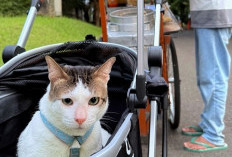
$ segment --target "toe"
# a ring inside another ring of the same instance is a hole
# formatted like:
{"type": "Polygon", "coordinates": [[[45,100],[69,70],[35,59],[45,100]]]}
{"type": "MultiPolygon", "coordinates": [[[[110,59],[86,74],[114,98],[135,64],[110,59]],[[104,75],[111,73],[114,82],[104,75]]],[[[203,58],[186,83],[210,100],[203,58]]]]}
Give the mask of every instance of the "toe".
{"type": "Polygon", "coordinates": [[[196,132],[196,130],[192,128],[186,127],[181,129],[183,130],[181,131],[186,132],[196,132]]]}
{"type": "Polygon", "coordinates": [[[206,147],[200,144],[201,143],[203,143],[209,146],[214,147],[215,147],[215,145],[206,140],[204,137],[201,136],[197,138],[196,137],[195,142],[199,142],[199,144],[195,143],[190,142],[192,141],[188,142],[185,142],[184,145],[185,148],[188,148],[194,150],[192,149],[199,150],[208,149],[206,147]]]}
{"type": "Polygon", "coordinates": [[[190,142],[185,142],[184,145],[184,147],[191,149],[206,149],[206,147],[200,145],[194,144],[190,142]]]}

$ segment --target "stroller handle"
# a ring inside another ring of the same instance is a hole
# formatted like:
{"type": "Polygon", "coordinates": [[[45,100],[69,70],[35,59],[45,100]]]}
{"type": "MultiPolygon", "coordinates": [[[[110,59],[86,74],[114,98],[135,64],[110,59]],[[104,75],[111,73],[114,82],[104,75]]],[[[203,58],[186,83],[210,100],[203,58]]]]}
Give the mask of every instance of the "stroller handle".
{"type": "Polygon", "coordinates": [[[138,45],[137,51],[138,49],[138,57],[137,59],[138,63],[137,67],[138,65],[138,73],[136,74],[140,75],[144,75],[144,56],[143,52],[144,46],[144,13],[143,15],[144,9],[144,1],[138,1],[137,4],[138,13],[136,14],[138,14],[137,19],[137,40],[138,44],[137,47],[138,45]]]}
{"type": "Polygon", "coordinates": [[[139,103],[142,106],[146,105],[146,99],[147,99],[145,94],[146,92],[146,88],[145,84],[146,78],[144,70],[144,52],[143,54],[144,48],[144,1],[142,0],[141,1],[137,1],[137,43],[138,41],[137,50],[138,50],[137,53],[137,68],[136,85],[136,95],[139,103]]]}
{"type": "Polygon", "coordinates": [[[2,54],[2,58],[4,63],[5,63],[12,58],[18,54],[19,54],[26,51],[25,48],[26,43],[28,39],[29,33],[30,35],[31,28],[34,22],[36,15],[44,1],[45,0],[31,0],[31,6],[28,12],[28,17],[27,15],[26,21],[21,32],[20,36],[16,45],[9,45],[5,46],[3,51],[2,54]]]}
{"type": "Polygon", "coordinates": [[[29,11],[28,14],[27,18],[21,33],[17,43],[17,45],[21,47],[22,48],[24,48],[28,39],[29,33],[30,35],[31,28],[32,26],[37,13],[39,10],[41,6],[44,1],[45,0],[32,0],[31,2],[31,6],[29,11]]]}
{"type": "Polygon", "coordinates": [[[38,12],[41,6],[43,2],[44,4],[44,0],[32,0],[31,3],[31,7],[36,7],[36,8],[38,12]]]}

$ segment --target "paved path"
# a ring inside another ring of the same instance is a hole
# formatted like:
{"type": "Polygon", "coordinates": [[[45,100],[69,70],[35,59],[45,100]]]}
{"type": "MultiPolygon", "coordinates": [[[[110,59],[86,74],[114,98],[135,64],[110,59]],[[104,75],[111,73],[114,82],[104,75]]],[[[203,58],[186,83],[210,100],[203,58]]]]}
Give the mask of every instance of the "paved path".
{"type": "MultiPolygon", "coordinates": [[[[224,131],[225,137],[225,141],[229,146],[228,150],[210,152],[204,153],[191,153],[183,150],[183,142],[188,141],[192,138],[190,137],[181,135],[181,128],[193,124],[197,124],[200,119],[200,114],[203,108],[201,97],[198,89],[196,85],[195,68],[194,43],[194,33],[191,29],[190,31],[185,31],[178,34],[174,36],[174,40],[176,47],[178,59],[180,73],[181,85],[181,119],[179,128],[176,130],[169,130],[168,134],[168,156],[171,157],[232,157],[232,95],[232,75],[229,84],[229,90],[227,104],[227,109],[225,119],[225,123],[226,127],[224,131]]],[[[161,157],[161,130],[160,128],[158,132],[157,145],[157,157],[161,157]]],[[[147,157],[147,146],[143,143],[143,157],[147,157]]],[[[229,47],[231,54],[232,52],[232,42],[231,40],[229,47]]],[[[158,119],[159,127],[161,128],[161,119],[158,119]]]]}

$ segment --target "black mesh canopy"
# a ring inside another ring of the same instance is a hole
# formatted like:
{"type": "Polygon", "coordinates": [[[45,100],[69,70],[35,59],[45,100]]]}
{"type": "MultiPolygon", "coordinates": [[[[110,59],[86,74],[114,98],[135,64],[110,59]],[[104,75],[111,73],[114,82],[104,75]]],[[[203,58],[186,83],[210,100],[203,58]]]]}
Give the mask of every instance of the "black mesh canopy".
{"type": "Polygon", "coordinates": [[[40,53],[36,53],[32,55],[29,55],[18,62],[15,63],[13,69],[9,69],[4,75],[0,76],[0,152],[7,152],[11,151],[15,156],[17,138],[30,120],[33,114],[38,108],[38,104],[39,100],[46,91],[46,88],[49,82],[48,77],[47,65],[44,58],[47,55],[51,56],[58,63],[62,65],[90,65],[95,66],[103,63],[112,56],[116,56],[116,61],[110,74],[110,80],[108,84],[108,90],[110,105],[107,113],[103,121],[102,120],[103,127],[112,133],[115,128],[117,123],[120,119],[122,114],[127,107],[126,102],[127,91],[131,84],[136,70],[136,55],[132,50],[119,46],[107,43],[101,43],[93,41],[86,41],[82,42],[69,42],[61,45],[53,49],[45,50],[40,53]]]}

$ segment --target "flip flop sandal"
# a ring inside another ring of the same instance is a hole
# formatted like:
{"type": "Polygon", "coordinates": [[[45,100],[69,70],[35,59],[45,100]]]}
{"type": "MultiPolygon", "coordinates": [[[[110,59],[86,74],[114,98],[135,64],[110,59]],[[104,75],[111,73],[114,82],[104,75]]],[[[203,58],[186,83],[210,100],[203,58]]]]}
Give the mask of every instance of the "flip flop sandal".
{"type": "Polygon", "coordinates": [[[199,136],[203,134],[203,130],[197,126],[193,125],[187,127],[190,128],[191,128],[195,130],[196,131],[192,132],[182,131],[183,136],[184,135],[193,136],[199,136]]]}
{"type": "Polygon", "coordinates": [[[224,150],[228,148],[228,145],[226,143],[223,145],[218,145],[214,147],[211,146],[207,144],[200,142],[198,142],[194,141],[198,138],[197,137],[193,137],[195,138],[192,138],[190,142],[194,144],[195,144],[205,147],[205,149],[193,149],[185,147],[183,148],[186,150],[190,152],[207,152],[219,150],[224,150]]]}

